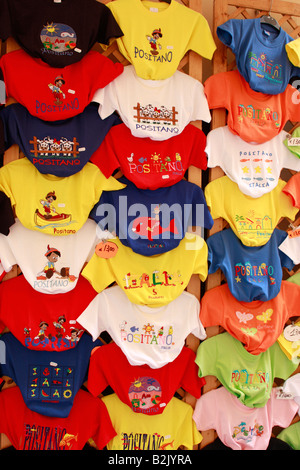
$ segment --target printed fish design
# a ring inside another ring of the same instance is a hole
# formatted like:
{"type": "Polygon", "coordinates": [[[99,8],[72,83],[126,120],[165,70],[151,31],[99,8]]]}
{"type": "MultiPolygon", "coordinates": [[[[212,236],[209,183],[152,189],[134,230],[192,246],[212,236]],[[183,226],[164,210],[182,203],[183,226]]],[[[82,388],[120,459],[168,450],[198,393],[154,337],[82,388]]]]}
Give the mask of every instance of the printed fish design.
{"type": "Polygon", "coordinates": [[[240,162],[245,162],[250,161],[250,159],[241,159],[240,162]]]}
{"type": "Polygon", "coordinates": [[[139,331],[139,328],[138,328],[134,326],[130,328],[130,331],[134,333],[135,331],[139,331]]]}
{"type": "Polygon", "coordinates": [[[253,163],[254,162],[264,161],[262,159],[253,159],[253,163]]]}
{"type": "Polygon", "coordinates": [[[59,447],[62,447],[66,445],[69,447],[71,446],[70,442],[73,440],[77,441],[78,439],[78,434],[76,435],[77,436],[66,433],[62,439],[59,444],[59,447]]]}
{"type": "Polygon", "coordinates": [[[143,163],[147,161],[147,158],[145,158],[141,157],[138,161],[141,163],[143,163]]]}

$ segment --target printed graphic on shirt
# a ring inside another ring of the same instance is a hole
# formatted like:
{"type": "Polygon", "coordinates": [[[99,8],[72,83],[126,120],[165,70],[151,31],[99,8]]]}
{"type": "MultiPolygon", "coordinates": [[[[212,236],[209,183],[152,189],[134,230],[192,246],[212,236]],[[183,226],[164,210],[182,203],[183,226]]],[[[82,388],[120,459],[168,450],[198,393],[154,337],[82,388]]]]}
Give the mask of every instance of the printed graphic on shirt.
{"type": "Polygon", "coordinates": [[[175,224],[175,218],[171,219],[168,227],[162,227],[160,223],[159,214],[161,210],[158,204],[154,209],[154,217],[138,217],[133,220],[131,230],[140,236],[148,238],[149,242],[153,240],[153,237],[157,237],[165,232],[169,232],[175,234],[179,233],[175,224]]]}
{"type": "Polygon", "coordinates": [[[67,429],[59,425],[51,427],[47,425],[47,426],[26,423],[24,426],[24,432],[22,437],[23,443],[22,450],[71,450],[74,442],[78,440],[78,434],[74,435],[67,432],[67,429]]]}
{"type": "Polygon", "coordinates": [[[179,128],[175,125],[179,122],[177,118],[178,112],[174,106],[168,109],[163,105],[159,108],[156,106],[151,105],[153,104],[142,105],[138,102],[136,106],[132,107],[135,112],[133,116],[135,123],[136,129],[140,129],[149,131],[162,132],[167,132],[174,133],[175,135],[179,132],[179,128]]]}
{"type": "Polygon", "coordinates": [[[248,373],[247,368],[240,369],[232,370],[231,377],[231,384],[238,390],[243,390],[246,394],[250,391],[258,391],[262,389],[268,390],[273,385],[270,382],[270,374],[261,370],[249,372],[248,373]]]}
{"type": "Polygon", "coordinates": [[[253,52],[250,51],[248,54],[248,59],[249,57],[251,71],[255,73],[257,77],[276,83],[283,84],[282,75],[282,64],[277,64],[272,60],[268,60],[267,54],[261,53],[259,57],[253,52]]]}
{"type": "Polygon", "coordinates": [[[50,138],[49,136],[45,136],[42,140],[33,135],[33,139],[29,141],[33,148],[29,150],[33,158],[33,164],[54,165],[60,166],[65,165],[78,165],[81,163],[79,158],[76,157],[79,155],[80,149],[78,148],[79,144],[75,136],[72,141],[62,136],[59,140],[50,138]]]}
{"type": "Polygon", "coordinates": [[[172,349],[170,348],[176,344],[173,341],[173,328],[172,324],[167,327],[162,326],[155,331],[154,325],[150,323],[145,324],[141,329],[135,325],[130,326],[125,319],[119,326],[120,330],[120,335],[121,341],[129,343],[137,343],[147,345],[154,347],[157,346],[161,349],[172,349]]]}
{"type": "MultiPolygon", "coordinates": [[[[51,191],[46,194],[45,198],[39,201],[42,206],[42,212],[37,208],[34,215],[34,220],[36,227],[42,229],[51,226],[55,227],[69,225],[72,220],[72,215],[64,213],[59,213],[53,203],[57,198],[55,191],[51,191]]],[[[62,207],[66,204],[62,203],[58,203],[58,207],[62,207]]]]}
{"type": "Polygon", "coordinates": [[[273,110],[269,107],[263,108],[259,108],[255,109],[252,105],[239,104],[237,107],[238,122],[242,124],[245,121],[251,124],[252,123],[260,127],[264,127],[271,124],[275,129],[280,128],[281,118],[277,111],[273,110]]]}
{"type": "Polygon", "coordinates": [[[131,403],[133,411],[146,414],[149,413],[151,414],[153,411],[157,411],[162,408],[166,404],[162,404],[161,401],[162,392],[160,383],[152,377],[139,377],[132,383],[129,389],[128,393],[129,399],[131,403]]]}
{"type": "Polygon", "coordinates": [[[43,45],[42,54],[47,53],[63,55],[72,55],[74,50],[76,46],[77,37],[75,31],[69,26],[64,24],[52,22],[48,22],[43,28],[40,34],[40,38],[43,45]]]}
{"type": "Polygon", "coordinates": [[[63,100],[67,97],[66,96],[62,89],[63,85],[65,85],[65,81],[62,75],[58,75],[55,79],[53,83],[48,84],[48,86],[51,91],[53,95],[54,101],[54,105],[58,106],[63,104],[63,100]]]}
{"type": "Polygon", "coordinates": [[[255,210],[250,210],[246,215],[242,215],[238,214],[235,215],[235,225],[238,232],[240,236],[246,236],[250,238],[254,238],[263,240],[269,238],[273,231],[273,225],[272,220],[270,216],[266,214],[264,216],[256,215],[255,210]]]}
{"type": "Polygon", "coordinates": [[[122,450],[167,450],[174,450],[174,438],[173,441],[170,435],[164,436],[157,433],[150,434],[144,433],[128,433],[122,432],[121,436],[122,444],[122,450]]]}
{"type": "Polygon", "coordinates": [[[145,35],[148,46],[147,45],[143,50],[134,45],[134,58],[148,61],[164,63],[168,63],[172,62],[173,54],[173,46],[168,46],[164,48],[161,43],[160,39],[164,36],[160,28],[155,28],[152,32],[145,35]]]}
{"type": "Polygon", "coordinates": [[[232,437],[234,439],[237,441],[245,441],[245,443],[247,443],[251,442],[254,438],[259,437],[261,437],[264,431],[264,427],[256,422],[255,422],[254,426],[249,425],[248,426],[246,422],[242,421],[240,421],[242,422],[238,425],[234,427],[232,437]]]}
{"type": "Polygon", "coordinates": [[[265,282],[266,277],[268,278],[270,285],[275,285],[275,278],[273,277],[274,271],[273,266],[267,266],[264,262],[260,265],[253,265],[249,262],[244,263],[246,264],[238,263],[234,266],[235,272],[235,277],[236,284],[241,283],[244,278],[252,283],[258,283],[265,282]]]}
{"type": "Polygon", "coordinates": [[[240,158],[239,175],[241,180],[245,181],[249,188],[267,188],[275,179],[273,176],[274,169],[272,163],[273,163],[272,154],[271,152],[259,151],[253,151],[247,152],[240,151],[239,156],[244,158],[240,158]]]}
{"type": "Polygon", "coordinates": [[[183,285],[183,281],[181,279],[181,274],[179,270],[175,271],[174,273],[170,274],[166,271],[155,270],[151,273],[144,272],[139,274],[135,273],[128,272],[123,279],[123,289],[138,289],[140,288],[149,289],[149,298],[163,298],[162,294],[158,295],[157,287],[175,287],[179,285],[183,285]]]}
{"type": "Polygon", "coordinates": [[[28,399],[58,403],[62,401],[67,401],[73,396],[74,382],[74,372],[73,367],[64,366],[60,367],[55,363],[44,365],[30,365],[29,370],[28,395],[28,399]]]}
{"type": "Polygon", "coordinates": [[[270,308],[263,311],[259,314],[255,316],[248,312],[244,312],[236,311],[236,316],[239,321],[240,325],[246,325],[241,327],[241,331],[245,334],[249,336],[255,336],[258,331],[264,329],[269,332],[274,331],[274,326],[268,323],[272,321],[273,309],[270,308]],[[255,326],[249,327],[247,322],[252,322],[253,319],[255,326]]]}
{"type": "Polygon", "coordinates": [[[44,287],[67,286],[69,282],[73,282],[78,278],[70,273],[70,267],[63,266],[58,270],[55,265],[61,257],[61,252],[57,249],[48,245],[45,255],[47,259],[47,264],[43,268],[43,270],[38,273],[36,277],[37,281],[47,281],[45,282],[36,282],[35,280],[34,286],[44,287]],[[59,282],[60,279],[64,282],[59,282]]]}
{"type": "Polygon", "coordinates": [[[163,158],[159,153],[158,155],[156,152],[149,157],[137,156],[133,153],[126,159],[127,161],[130,173],[146,174],[151,173],[159,174],[162,179],[168,179],[170,174],[173,175],[182,175],[184,170],[181,160],[182,160],[181,155],[177,152],[175,152],[175,155],[168,155],[163,158]]]}

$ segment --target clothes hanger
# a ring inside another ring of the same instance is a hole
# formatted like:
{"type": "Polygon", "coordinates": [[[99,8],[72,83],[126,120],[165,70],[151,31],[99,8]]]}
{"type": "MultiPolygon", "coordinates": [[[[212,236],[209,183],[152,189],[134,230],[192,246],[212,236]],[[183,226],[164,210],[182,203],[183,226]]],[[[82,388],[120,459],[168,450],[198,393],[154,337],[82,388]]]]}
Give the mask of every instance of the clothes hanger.
{"type": "Polygon", "coordinates": [[[270,10],[269,11],[268,15],[263,15],[260,20],[260,23],[263,24],[267,24],[273,26],[276,30],[280,31],[281,28],[278,22],[275,18],[270,15],[272,9],[273,1],[274,0],[271,0],[270,10]]]}

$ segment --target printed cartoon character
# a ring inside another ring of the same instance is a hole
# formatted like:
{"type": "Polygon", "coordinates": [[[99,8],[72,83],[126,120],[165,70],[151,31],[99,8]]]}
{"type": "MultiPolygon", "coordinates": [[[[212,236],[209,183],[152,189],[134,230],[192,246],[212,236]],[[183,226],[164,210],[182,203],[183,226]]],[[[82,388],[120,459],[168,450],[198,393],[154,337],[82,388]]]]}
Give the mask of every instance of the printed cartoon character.
{"type": "Polygon", "coordinates": [[[63,336],[62,333],[63,332],[65,332],[65,327],[64,329],[63,325],[66,321],[66,320],[64,315],[61,315],[58,319],[56,323],[54,320],[53,324],[55,328],[56,332],[56,336],[57,338],[61,338],[63,336]]]}
{"type": "Polygon", "coordinates": [[[154,29],[151,35],[146,35],[148,41],[149,41],[151,49],[151,53],[152,55],[156,55],[160,53],[158,51],[157,49],[158,47],[161,51],[162,47],[161,44],[157,41],[163,36],[160,28],[158,29],[154,29]]]}
{"type": "Polygon", "coordinates": [[[55,105],[60,105],[64,102],[61,100],[67,98],[61,89],[61,88],[65,83],[65,81],[62,75],[60,75],[55,78],[54,84],[50,83],[48,86],[52,92],[54,96],[54,101],[55,105]]]}
{"type": "Polygon", "coordinates": [[[65,337],[68,339],[73,343],[79,342],[81,333],[85,330],[80,330],[76,328],[72,328],[71,331],[71,335],[65,337]]]}
{"type": "Polygon", "coordinates": [[[49,326],[47,322],[43,321],[41,321],[39,325],[39,332],[36,338],[37,338],[41,341],[43,341],[47,337],[45,333],[48,327],[49,326]]]}
{"type": "Polygon", "coordinates": [[[47,252],[45,253],[45,257],[46,257],[48,261],[45,267],[44,268],[44,272],[46,276],[46,278],[50,279],[53,275],[54,273],[58,273],[55,268],[55,264],[58,260],[61,255],[60,251],[55,248],[48,245],[47,248],[47,252]]]}
{"type": "Polygon", "coordinates": [[[51,212],[57,213],[55,208],[52,204],[56,199],[55,191],[50,191],[45,197],[45,199],[41,199],[40,202],[43,207],[45,212],[44,217],[47,218],[51,218],[52,216],[51,212]]]}

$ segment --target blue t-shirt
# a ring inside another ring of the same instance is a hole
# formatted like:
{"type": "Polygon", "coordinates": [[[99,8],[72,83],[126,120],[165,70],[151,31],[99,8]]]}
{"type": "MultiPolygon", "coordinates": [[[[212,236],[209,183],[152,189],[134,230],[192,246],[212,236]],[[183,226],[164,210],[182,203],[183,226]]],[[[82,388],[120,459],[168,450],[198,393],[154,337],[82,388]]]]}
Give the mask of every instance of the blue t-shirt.
{"type": "Polygon", "coordinates": [[[285,45],[294,39],[281,28],[280,31],[271,26],[260,22],[260,18],[254,19],[232,19],[217,27],[217,34],[220,41],[230,48],[235,55],[238,70],[249,84],[252,90],[266,94],[275,95],[284,92],[292,77],[300,77],[300,68],[294,67],[289,60],[285,49],[285,45]]]}
{"type": "MultiPolygon", "coordinates": [[[[69,119],[56,121],[45,121],[31,115],[24,106],[18,103],[14,103],[3,109],[0,113],[0,130],[2,126],[4,131],[0,133],[0,139],[4,137],[4,148],[8,149],[14,144],[18,145],[23,153],[33,164],[40,173],[63,177],[72,175],[80,171],[101,144],[111,127],[121,122],[119,117],[115,113],[102,120],[98,112],[98,107],[96,103],[90,103],[83,112],[69,119]]],[[[0,141],[0,149],[3,145],[0,141]]]]}
{"type": "Polygon", "coordinates": [[[10,333],[5,333],[1,338],[0,342],[5,343],[0,346],[0,371],[2,376],[7,376],[13,379],[20,389],[25,403],[29,409],[43,415],[64,418],[68,416],[71,410],[75,396],[82,385],[87,378],[87,374],[91,352],[93,348],[102,345],[101,340],[92,341],[90,334],[84,333],[76,347],[63,351],[43,351],[29,350],[24,346],[10,333]]]}
{"type": "Polygon", "coordinates": [[[171,186],[159,188],[154,190],[138,188],[124,176],[117,181],[127,185],[124,189],[117,191],[104,191],[99,201],[94,207],[90,215],[99,225],[102,230],[114,231],[124,245],[131,248],[135,252],[142,255],[149,256],[163,253],[171,250],[178,246],[189,226],[212,228],[213,220],[207,206],[202,189],[196,184],[183,180],[171,186]]]}
{"type": "Polygon", "coordinates": [[[257,247],[251,247],[243,245],[239,238],[229,228],[214,234],[207,239],[208,251],[209,274],[214,273],[220,268],[226,279],[230,290],[232,294],[238,301],[249,302],[256,300],[267,301],[277,296],[280,290],[282,278],[282,266],[290,270],[294,265],[293,261],[286,255],[278,249],[279,246],[288,235],[284,230],[275,229],[270,239],[265,245],[257,247]]]}

